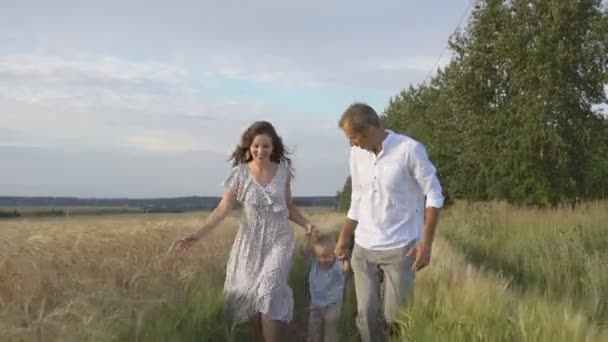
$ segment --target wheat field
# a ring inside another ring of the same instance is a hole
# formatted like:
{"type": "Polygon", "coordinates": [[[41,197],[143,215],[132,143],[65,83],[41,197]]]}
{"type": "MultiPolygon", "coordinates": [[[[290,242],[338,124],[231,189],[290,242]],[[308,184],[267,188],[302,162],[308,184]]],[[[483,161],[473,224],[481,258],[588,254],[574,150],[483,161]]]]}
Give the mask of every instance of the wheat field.
{"type": "MultiPolygon", "coordinates": [[[[204,241],[199,242],[186,256],[180,258],[167,251],[173,241],[201,224],[205,214],[137,214],[37,219],[0,220],[0,341],[249,341],[246,329],[233,330],[223,323],[221,294],[225,263],[238,222],[236,211],[204,241]]],[[[443,213],[430,267],[417,275],[414,298],[410,306],[403,309],[401,324],[403,332],[394,340],[421,341],[608,341],[604,320],[605,294],[597,293],[607,287],[606,274],[594,274],[606,269],[605,255],[598,251],[585,252],[565,267],[550,252],[569,250],[573,239],[555,237],[549,249],[546,245],[548,231],[561,229],[566,232],[571,223],[576,222],[585,233],[583,241],[607,242],[605,204],[598,204],[572,212],[535,211],[513,208],[499,203],[470,207],[456,206],[443,213]],[[518,267],[504,267],[515,254],[530,263],[515,263],[518,267]],[[555,285],[555,281],[571,278],[570,282],[555,285]]],[[[305,336],[306,268],[301,257],[296,255],[290,282],[294,290],[296,309],[294,322],[286,329],[292,340],[303,341],[305,336]]],[[[341,322],[342,341],[357,341],[356,329],[353,322],[355,302],[351,283],[341,322]]],[[[321,209],[308,210],[314,222],[324,229],[337,229],[344,215],[321,209]]]]}

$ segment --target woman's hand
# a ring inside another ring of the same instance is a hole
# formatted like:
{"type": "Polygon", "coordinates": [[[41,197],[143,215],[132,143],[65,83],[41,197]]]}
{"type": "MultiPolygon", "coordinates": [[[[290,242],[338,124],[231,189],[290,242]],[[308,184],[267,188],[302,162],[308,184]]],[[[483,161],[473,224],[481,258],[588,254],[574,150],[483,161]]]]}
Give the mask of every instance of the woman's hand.
{"type": "Polygon", "coordinates": [[[317,227],[313,224],[311,223],[307,223],[305,226],[306,231],[305,235],[308,237],[313,239],[314,240],[319,236],[319,232],[317,227]]]}
{"type": "Polygon", "coordinates": [[[182,254],[186,252],[193,244],[199,240],[199,237],[194,234],[190,234],[190,235],[185,236],[178,240],[173,243],[170,249],[171,250],[175,250],[177,253],[182,254]]]}

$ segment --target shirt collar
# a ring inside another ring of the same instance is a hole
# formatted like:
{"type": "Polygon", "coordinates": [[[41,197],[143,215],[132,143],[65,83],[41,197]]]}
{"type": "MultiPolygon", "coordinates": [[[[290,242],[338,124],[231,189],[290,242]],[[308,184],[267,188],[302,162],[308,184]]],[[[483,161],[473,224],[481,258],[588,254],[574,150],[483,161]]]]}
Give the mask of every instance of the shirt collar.
{"type": "Polygon", "coordinates": [[[391,130],[388,130],[388,129],[384,131],[388,134],[382,142],[382,152],[380,153],[385,153],[386,149],[391,147],[394,134],[395,133],[391,130]]]}

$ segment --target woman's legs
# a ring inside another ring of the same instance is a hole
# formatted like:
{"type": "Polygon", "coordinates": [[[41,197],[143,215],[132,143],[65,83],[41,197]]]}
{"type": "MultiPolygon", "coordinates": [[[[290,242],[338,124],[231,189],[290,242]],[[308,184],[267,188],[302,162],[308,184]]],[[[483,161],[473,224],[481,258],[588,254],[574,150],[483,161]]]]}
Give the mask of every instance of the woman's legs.
{"type": "Polygon", "coordinates": [[[263,332],[262,321],[259,313],[253,319],[249,322],[251,330],[251,333],[253,337],[253,342],[265,342],[263,332]]]}
{"type": "Polygon", "coordinates": [[[254,318],[249,321],[250,328],[253,339],[254,342],[280,342],[284,325],[284,323],[280,321],[273,320],[269,318],[262,314],[257,314],[254,318]]]}
{"type": "Polygon", "coordinates": [[[266,342],[280,342],[281,340],[282,332],[284,324],[283,322],[270,319],[263,314],[261,319],[262,323],[262,327],[264,340],[266,342]]]}

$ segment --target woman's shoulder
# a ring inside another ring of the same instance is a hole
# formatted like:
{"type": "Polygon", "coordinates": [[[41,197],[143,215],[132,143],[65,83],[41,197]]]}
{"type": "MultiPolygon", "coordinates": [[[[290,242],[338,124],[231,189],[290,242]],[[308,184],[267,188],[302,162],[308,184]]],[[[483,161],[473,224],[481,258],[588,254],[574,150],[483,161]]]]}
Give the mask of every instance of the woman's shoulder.
{"type": "Polygon", "coordinates": [[[288,177],[293,178],[294,170],[291,162],[283,159],[281,159],[278,163],[278,168],[283,170],[288,177]]]}
{"type": "Polygon", "coordinates": [[[226,184],[232,182],[236,182],[240,181],[243,177],[245,164],[241,163],[236,165],[231,166],[227,173],[226,179],[225,179],[224,183],[226,184]]]}
{"type": "Polygon", "coordinates": [[[228,172],[230,175],[234,175],[241,172],[242,169],[244,164],[240,163],[240,164],[233,165],[229,168],[228,172]]]}

